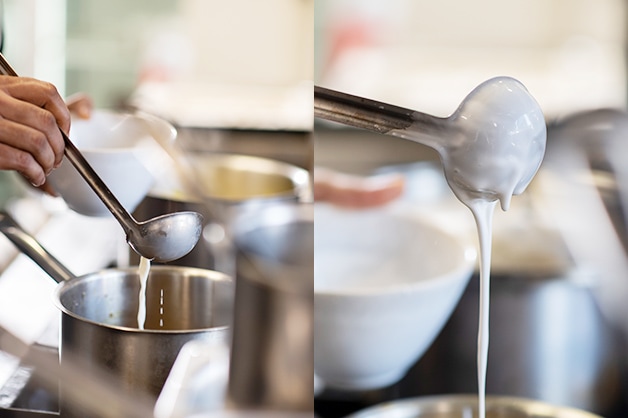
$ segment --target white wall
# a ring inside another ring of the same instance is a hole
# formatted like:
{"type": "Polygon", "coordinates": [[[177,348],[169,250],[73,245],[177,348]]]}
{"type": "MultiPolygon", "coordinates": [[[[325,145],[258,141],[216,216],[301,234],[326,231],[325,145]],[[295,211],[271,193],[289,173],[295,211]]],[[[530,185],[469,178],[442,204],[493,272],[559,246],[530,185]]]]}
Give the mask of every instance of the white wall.
{"type": "Polygon", "coordinates": [[[549,115],[559,115],[586,108],[609,106],[626,107],[625,37],[626,25],[626,4],[620,0],[476,0],[472,1],[450,0],[435,1],[419,0],[317,0],[317,82],[341,89],[444,115],[450,114],[467,92],[486,78],[497,75],[510,75],[520,79],[530,89],[549,115]],[[338,37],[351,38],[337,29],[353,25],[364,34],[355,37],[339,55],[337,49],[338,37]],[[328,61],[333,50],[332,63],[328,61]]]}

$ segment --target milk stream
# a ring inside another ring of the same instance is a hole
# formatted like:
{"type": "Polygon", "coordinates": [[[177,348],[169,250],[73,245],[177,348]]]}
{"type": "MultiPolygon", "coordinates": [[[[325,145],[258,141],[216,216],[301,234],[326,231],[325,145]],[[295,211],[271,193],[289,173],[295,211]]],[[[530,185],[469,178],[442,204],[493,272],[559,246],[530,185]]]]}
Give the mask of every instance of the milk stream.
{"type": "Polygon", "coordinates": [[[139,306],[138,310],[137,319],[139,329],[145,329],[146,315],[146,291],[148,278],[150,271],[150,266],[151,264],[149,259],[142,257],[141,256],[138,270],[140,282],[139,301],[139,306]]]}
{"type": "Polygon", "coordinates": [[[522,193],[527,187],[538,170],[544,156],[546,144],[546,126],[544,116],[538,104],[521,83],[509,77],[497,77],[483,83],[471,92],[452,116],[448,118],[451,133],[442,137],[426,137],[417,125],[397,134],[432,147],[439,153],[448,184],[458,199],[470,209],[476,221],[480,245],[480,310],[478,331],[477,362],[479,406],[479,418],[485,418],[485,397],[489,336],[489,317],[490,271],[492,244],[492,223],[494,208],[499,200],[503,211],[509,208],[512,196],[522,193]]]}
{"type": "Polygon", "coordinates": [[[489,318],[490,296],[490,274],[492,243],[492,220],[496,201],[477,200],[469,203],[470,208],[476,221],[480,246],[480,259],[479,263],[480,277],[480,300],[477,352],[478,391],[479,399],[478,406],[480,418],[485,418],[485,402],[486,382],[489,342],[489,318]]]}

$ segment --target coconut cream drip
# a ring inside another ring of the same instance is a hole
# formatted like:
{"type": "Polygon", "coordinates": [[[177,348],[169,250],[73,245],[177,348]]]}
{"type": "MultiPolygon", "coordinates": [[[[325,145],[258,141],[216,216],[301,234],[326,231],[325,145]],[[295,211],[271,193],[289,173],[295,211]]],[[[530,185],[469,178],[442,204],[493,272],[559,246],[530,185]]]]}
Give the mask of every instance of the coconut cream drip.
{"type": "Polygon", "coordinates": [[[546,144],[546,126],[543,114],[537,102],[519,81],[508,77],[498,77],[484,82],[470,93],[455,112],[446,121],[446,131],[442,137],[428,136],[418,127],[408,129],[398,135],[431,146],[438,151],[448,184],[458,199],[471,210],[477,225],[480,247],[480,310],[477,359],[478,373],[479,417],[485,418],[485,391],[489,338],[489,308],[490,266],[492,242],[492,221],[495,204],[499,201],[503,210],[508,210],[513,195],[521,194],[529,184],[539,168],[544,156],[546,144]]]}

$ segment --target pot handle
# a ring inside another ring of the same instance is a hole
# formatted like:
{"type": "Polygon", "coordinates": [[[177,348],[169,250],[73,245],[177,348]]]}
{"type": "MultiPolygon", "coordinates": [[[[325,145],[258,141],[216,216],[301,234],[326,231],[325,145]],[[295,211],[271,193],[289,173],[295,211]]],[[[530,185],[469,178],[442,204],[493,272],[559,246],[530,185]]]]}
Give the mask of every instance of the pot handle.
{"type": "Polygon", "coordinates": [[[58,283],[75,278],[75,275],[71,272],[44,248],[41,245],[35,238],[30,235],[9,215],[6,212],[0,211],[0,230],[21,252],[29,257],[41,268],[58,283]]]}

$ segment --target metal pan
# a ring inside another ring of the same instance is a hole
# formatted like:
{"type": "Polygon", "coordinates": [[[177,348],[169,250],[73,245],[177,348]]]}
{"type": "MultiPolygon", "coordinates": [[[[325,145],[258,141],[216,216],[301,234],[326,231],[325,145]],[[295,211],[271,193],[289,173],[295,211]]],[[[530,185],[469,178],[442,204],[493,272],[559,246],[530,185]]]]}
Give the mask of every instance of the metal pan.
{"type": "MultiPolygon", "coordinates": [[[[104,369],[116,377],[121,388],[130,392],[147,393],[153,397],[157,397],[182,346],[190,340],[214,341],[228,344],[233,305],[234,283],[228,276],[215,271],[179,266],[152,266],[147,284],[146,329],[139,329],[137,321],[140,285],[137,268],[109,269],[76,277],[6,214],[0,212],[0,230],[24,253],[30,257],[59,284],[54,293],[54,301],[61,312],[60,360],[62,366],[66,357],[80,360],[88,367],[86,371],[104,369]]],[[[79,387],[65,390],[80,390],[79,387]]]]}
{"type": "MultiPolygon", "coordinates": [[[[413,398],[385,403],[365,409],[349,416],[347,418],[469,418],[478,417],[478,395],[443,395],[436,396],[413,398]]],[[[522,398],[499,396],[486,396],[486,418],[601,418],[600,416],[580,410],[552,405],[537,401],[522,398]]]]}

